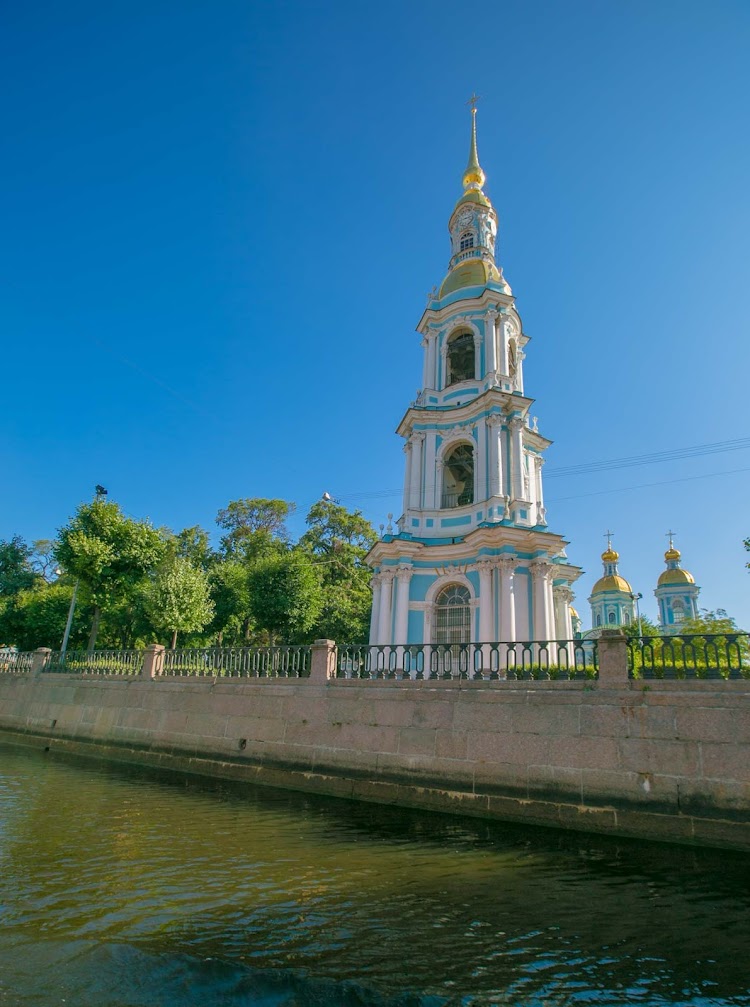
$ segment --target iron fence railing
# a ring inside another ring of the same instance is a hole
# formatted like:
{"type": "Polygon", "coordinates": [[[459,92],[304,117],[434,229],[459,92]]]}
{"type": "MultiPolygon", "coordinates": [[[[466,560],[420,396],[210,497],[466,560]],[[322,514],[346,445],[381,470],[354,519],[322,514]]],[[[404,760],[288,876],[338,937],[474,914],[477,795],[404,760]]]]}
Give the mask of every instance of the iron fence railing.
{"type": "Polygon", "coordinates": [[[131,676],[140,674],[143,666],[144,651],[140,649],[130,650],[108,650],[51,652],[44,671],[50,673],[114,675],[131,676]]]}
{"type": "Polygon", "coordinates": [[[659,679],[741,679],[750,677],[750,634],[744,633],[703,635],[670,635],[636,638],[628,641],[628,673],[630,678],[659,679]]]}
{"type": "Polygon", "coordinates": [[[8,650],[0,650],[0,673],[27,673],[31,670],[33,658],[33,652],[20,652],[8,650]]]}
{"type": "Polygon", "coordinates": [[[311,648],[307,646],[279,646],[262,648],[218,648],[210,649],[196,648],[165,651],[161,674],[168,676],[197,676],[299,678],[309,677],[310,671],[311,648]]]}
{"type": "Polygon", "coordinates": [[[396,645],[339,645],[337,660],[337,677],[360,679],[448,680],[453,679],[482,680],[563,680],[595,678],[598,671],[598,649],[596,640],[546,641],[454,644],[396,645]]]}

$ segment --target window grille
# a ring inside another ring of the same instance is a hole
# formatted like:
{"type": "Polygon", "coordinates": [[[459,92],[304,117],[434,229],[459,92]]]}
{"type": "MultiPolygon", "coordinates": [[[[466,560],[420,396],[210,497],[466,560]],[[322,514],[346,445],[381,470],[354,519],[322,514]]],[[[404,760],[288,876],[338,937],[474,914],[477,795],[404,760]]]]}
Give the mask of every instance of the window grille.
{"type": "Polygon", "coordinates": [[[460,245],[459,250],[461,252],[474,247],[474,237],[473,233],[469,232],[464,232],[460,238],[460,245]]]}
{"type": "Polygon", "coordinates": [[[469,590],[465,586],[453,584],[446,587],[440,592],[435,603],[434,634],[434,643],[455,646],[457,657],[459,645],[470,643],[471,627],[471,598],[469,590]]]}

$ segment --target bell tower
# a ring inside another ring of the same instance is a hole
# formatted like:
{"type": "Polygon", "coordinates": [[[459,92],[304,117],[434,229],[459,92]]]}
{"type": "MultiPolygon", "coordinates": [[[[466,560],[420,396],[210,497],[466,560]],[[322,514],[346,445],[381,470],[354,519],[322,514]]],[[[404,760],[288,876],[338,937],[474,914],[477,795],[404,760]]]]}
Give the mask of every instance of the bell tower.
{"type": "Polygon", "coordinates": [[[367,557],[374,571],[373,613],[370,639],[372,644],[456,643],[571,639],[571,585],[581,571],[567,562],[564,539],[548,530],[543,491],[543,453],[552,442],[543,436],[530,412],[534,400],[525,396],[523,363],[528,342],[511,290],[496,259],[498,216],[484,189],[486,177],[478,159],[476,98],[472,98],[469,158],[462,178],[463,190],[449,217],[450,254],[447,275],[431,293],[417,328],[424,352],[422,388],[396,429],[404,440],[405,464],[403,507],[396,534],[385,534],[367,557]]]}

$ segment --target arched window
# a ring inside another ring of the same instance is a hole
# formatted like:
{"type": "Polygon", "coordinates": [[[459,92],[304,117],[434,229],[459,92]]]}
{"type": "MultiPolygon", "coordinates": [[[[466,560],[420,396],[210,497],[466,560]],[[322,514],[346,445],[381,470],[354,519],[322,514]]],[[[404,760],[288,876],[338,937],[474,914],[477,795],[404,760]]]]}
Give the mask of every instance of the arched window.
{"type": "Polygon", "coordinates": [[[508,372],[512,382],[514,382],[517,374],[517,349],[515,340],[511,339],[508,344],[508,372]]]}
{"type": "Polygon", "coordinates": [[[464,585],[452,584],[442,589],[438,595],[435,603],[434,620],[434,642],[440,644],[466,644],[470,642],[471,628],[471,598],[469,590],[464,585]]]}
{"type": "Polygon", "coordinates": [[[597,615],[596,620],[596,627],[600,627],[602,623],[601,616],[602,615],[597,615]]]}
{"type": "Polygon", "coordinates": [[[615,624],[616,622],[616,614],[613,610],[608,613],[608,620],[609,624],[615,624]]]}
{"type": "Polygon", "coordinates": [[[675,623],[682,623],[685,619],[685,609],[684,602],[679,598],[675,598],[672,603],[672,608],[674,620],[675,623]]]}
{"type": "Polygon", "coordinates": [[[443,464],[443,477],[442,508],[446,509],[469,505],[474,502],[474,451],[470,444],[463,443],[456,446],[445,458],[443,464]]]}
{"type": "Polygon", "coordinates": [[[470,231],[466,231],[461,236],[459,250],[461,252],[474,247],[474,234],[470,231]]]}
{"type": "Polygon", "coordinates": [[[624,614],[624,619],[625,625],[629,625],[631,620],[630,614],[626,611],[624,614]]]}
{"type": "Polygon", "coordinates": [[[475,379],[475,350],[473,334],[464,332],[452,336],[448,343],[446,359],[447,372],[446,379],[446,387],[462,381],[475,379]]]}

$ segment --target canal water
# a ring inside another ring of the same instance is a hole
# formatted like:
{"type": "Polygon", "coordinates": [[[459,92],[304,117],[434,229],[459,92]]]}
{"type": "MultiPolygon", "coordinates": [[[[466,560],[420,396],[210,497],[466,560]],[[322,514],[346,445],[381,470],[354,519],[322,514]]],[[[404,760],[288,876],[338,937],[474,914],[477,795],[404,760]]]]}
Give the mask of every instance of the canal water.
{"type": "Polygon", "coordinates": [[[233,787],[68,759],[0,744],[0,1007],[65,1004],[85,1007],[232,1007],[236,1005],[378,1007],[625,1005],[750,1005],[750,857],[732,852],[697,850],[461,819],[249,787],[233,787]]]}

